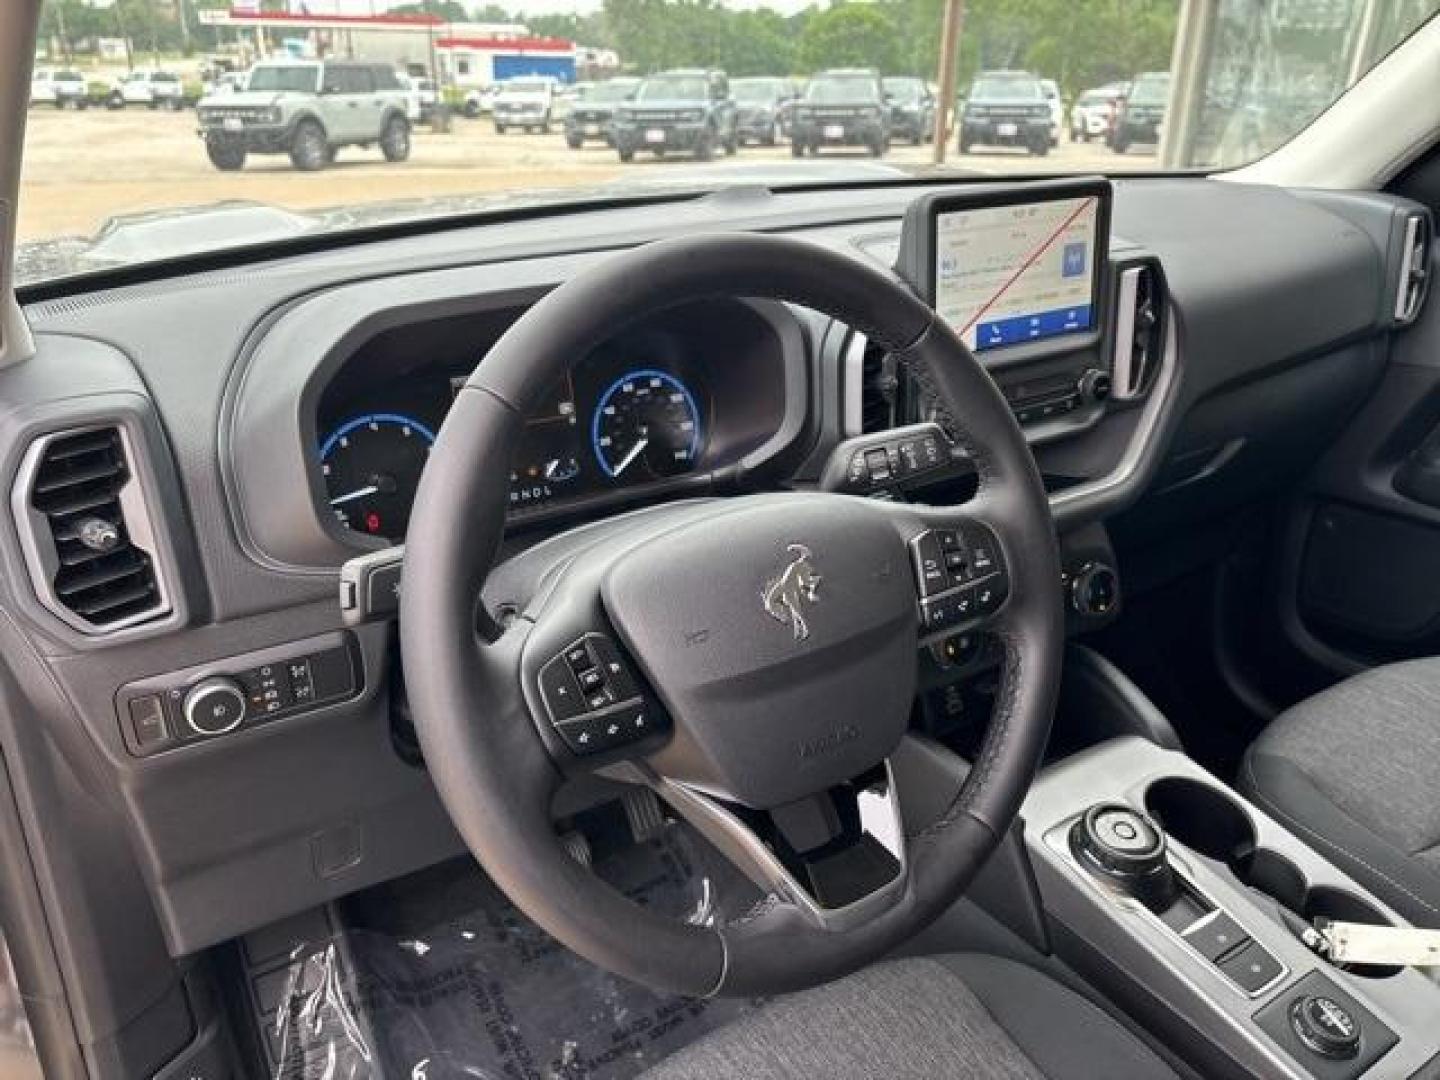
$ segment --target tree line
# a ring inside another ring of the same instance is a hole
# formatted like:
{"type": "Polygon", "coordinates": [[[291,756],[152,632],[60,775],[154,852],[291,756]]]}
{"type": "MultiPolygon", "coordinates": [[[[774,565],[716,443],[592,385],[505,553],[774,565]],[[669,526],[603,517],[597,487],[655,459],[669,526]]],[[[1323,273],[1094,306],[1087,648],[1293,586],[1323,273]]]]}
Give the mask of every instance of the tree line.
{"type": "MultiPolygon", "coordinates": [[[[563,37],[588,46],[615,49],[627,70],[642,74],[671,67],[700,66],[720,68],[735,76],[766,74],[803,75],[825,67],[873,66],[885,73],[936,78],[943,0],[877,0],[813,5],[789,16],[765,7],[735,10],[716,0],[604,0],[601,10],[583,15],[522,15],[498,3],[464,3],[459,0],[418,0],[388,10],[429,13],[457,21],[522,22],[537,34],[563,37]]],[[[960,86],[984,69],[1023,68],[1057,80],[1066,96],[1143,71],[1168,69],[1180,0],[966,0],[958,61],[960,86]]],[[[118,0],[103,9],[82,0],[45,0],[41,34],[73,43],[96,37],[129,36],[139,49],[154,52],[209,50],[219,46],[216,29],[200,25],[194,14],[202,8],[227,8],[230,0],[118,0]]],[[[266,6],[284,10],[284,0],[267,0],[266,6]]]]}

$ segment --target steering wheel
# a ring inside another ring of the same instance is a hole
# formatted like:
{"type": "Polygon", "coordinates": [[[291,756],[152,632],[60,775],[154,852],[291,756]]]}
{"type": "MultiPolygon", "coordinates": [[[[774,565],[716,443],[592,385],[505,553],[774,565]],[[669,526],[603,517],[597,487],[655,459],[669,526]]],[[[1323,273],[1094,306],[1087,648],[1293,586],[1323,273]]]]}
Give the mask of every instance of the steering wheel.
{"type": "Polygon", "coordinates": [[[424,757],[440,796],[471,852],[517,907],[556,938],[597,965],[658,989],[691,996],[773,994],[823,982],[881,957],[957,899],[1013,821],[1042,756],[1058,689],[1063,633],[1057,542],[1038,468],[1003,398],[974,357],[928,306],[881,270],[811,243],[762,235],[722,234],[657,242],[614,257],[558,287],[516,321],[473,372],[443,424],[419,486],[406,544],[400,629],[409,698],[424,757]],[[948,413],[943,423],[977,469],[978,493],[958,508],[909,505],[820,492],[758,494],[690,502],[625,516],[611,529],[582,529],[540,546],[555,553],[525,609],[501,629],[480,602],[505,530],[509,468],[525,419],[576,360],[639,319],[682,303],[719,296],[771,298],[812,308],[847,324],[910,365],[948,413]],[[647,784],[773,898],[739,922],[707,927],[664,917],[623,897],[565,851],[551,824],[551,800],[565,778],[593,770],[647,784]],[[1001,684],[983,748],[956,795],[918,826],[901,818],[891,761],[903,745],[915,689],[923,593],[936,561],[988,575],[976,585],[948,589],[926,607],[958,602],[1002,643],[1001,684]]]}

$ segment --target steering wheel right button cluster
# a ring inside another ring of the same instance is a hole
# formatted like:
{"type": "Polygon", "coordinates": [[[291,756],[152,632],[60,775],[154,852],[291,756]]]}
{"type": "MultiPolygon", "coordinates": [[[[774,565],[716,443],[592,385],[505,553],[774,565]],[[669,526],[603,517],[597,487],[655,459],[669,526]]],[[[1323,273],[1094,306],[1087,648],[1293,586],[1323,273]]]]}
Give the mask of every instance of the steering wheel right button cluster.
{"type": "Polygon", "coordinates": [[[924,633],[949,631],[994,614],[1002,607],[1009,591],[1009,582],[997,538],[989,528],[977,523],[968,523],[960,527],[925,531],[912,539],[910,545],[921,602],[921,618],[924,633]]]}
{"type": "Polygon", "coordinates": [[[552,729],[575,755],[588,756],[627,747],[665,728],[664,715],[642,696],[636,679],[613,642],[603,635],[589,634],[573,643],[543,666],[538,677],[541,694],[549,713],[552,729]]]}

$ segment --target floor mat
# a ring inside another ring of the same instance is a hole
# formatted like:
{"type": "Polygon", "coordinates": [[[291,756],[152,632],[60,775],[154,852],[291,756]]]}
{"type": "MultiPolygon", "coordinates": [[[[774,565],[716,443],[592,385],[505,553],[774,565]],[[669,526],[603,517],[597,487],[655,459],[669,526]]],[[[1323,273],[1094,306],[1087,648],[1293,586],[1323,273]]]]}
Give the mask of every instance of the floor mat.
{"type": "MultiPolygon", "coordinates": [[[[619,1080],[636,1075],[674,1051],[755,1007],[756,1001],[686,999],[663,995],[603,972],[564,948],[519,913],[473,865],[456,863],[363,894],[341,906],[344,931],[328,942],[314,943],[290,966],[285,1000],[268,1035],[277,1052],[276,1078],[340,1080],[447,1080],[451,1079],[619,1080]]],[[[743,914],[760,899],[756,890],[686,827],[673,824],[655,841],[627,847],[597,862],[596,872],[640,904],[692,921],[713,924],[743,914]]]]}

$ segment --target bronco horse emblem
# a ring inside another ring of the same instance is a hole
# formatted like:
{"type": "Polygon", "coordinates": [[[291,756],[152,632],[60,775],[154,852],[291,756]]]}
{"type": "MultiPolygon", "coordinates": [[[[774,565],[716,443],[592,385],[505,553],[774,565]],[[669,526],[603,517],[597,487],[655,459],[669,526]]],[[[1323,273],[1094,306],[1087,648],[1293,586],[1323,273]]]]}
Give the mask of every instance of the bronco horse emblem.
{"type": "Polygon", "coordinates": [[[779,577],[766,583],[761,595],[765,612],[780,623],[791,627],[794,640],[798,642],[808,638],[810,630],[803,612],[803,605],[816,603],[822,578],[813,567],[811,551],[804,544],[794,543],[786,547],[791,560],[779,577]]]}

